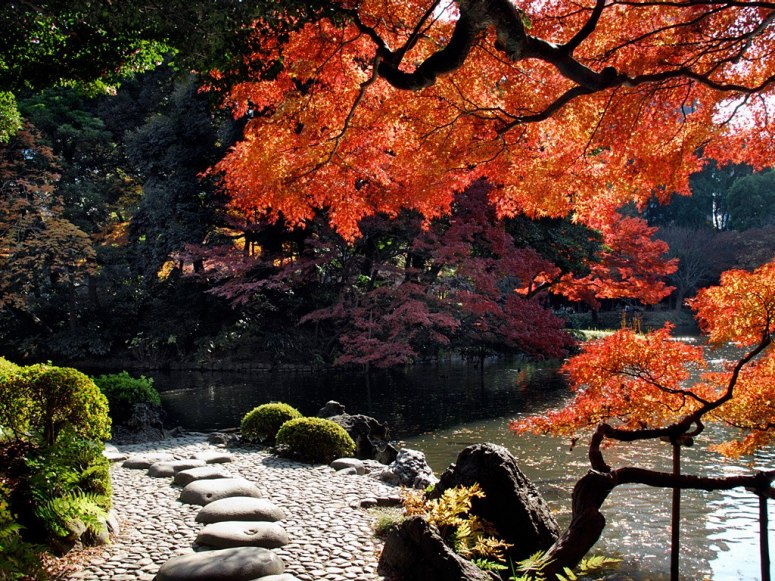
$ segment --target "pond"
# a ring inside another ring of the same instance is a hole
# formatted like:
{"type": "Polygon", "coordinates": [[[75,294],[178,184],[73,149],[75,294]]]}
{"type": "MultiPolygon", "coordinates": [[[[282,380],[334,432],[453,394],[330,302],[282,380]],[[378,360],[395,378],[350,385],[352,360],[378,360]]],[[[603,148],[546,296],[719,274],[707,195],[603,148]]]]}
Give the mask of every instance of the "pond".
{"type": "MultiPolygon", "coordinates": [[[[365,413],[388,423],[395,437],[424,452],[435,472],[441,472],[467,444],[489,441],[506,446],[515,454],[524,472],[535,482],[564,526],[569,518],[570,492],[575,481],[586,472],[588,466],[582,442],[571,451],[568,441],[550,437],[516,436],[506,429],[507,420],[558,405],[569,395],[555,366],[498,360],[486,364],[484,369],[458,359],[430,365],[420,365],[401,372],[378,372],[367,375],[348,373],[286,374],[276,373],[222,373],[174,372],[153,374],[171,424],[194,430],[209,430],[236,427],[246,411],[266,401],[285,401],[311,416],[331,398],[344,404],[349,413],[365,413]]],[[[712,492],[685,491],[682,495],[681,579],[746,580],[759,578],[758,499],[746,491],[712,492]]],[[[654,580],[669,579],[670,491],[638,486],[617,487],[602,508],[608,523],[596,551],[625,559],[621,579],[654,580]]],[[[729,462],[707,451],[703,441],[683,452],[682,470],[686,473],[722,475],[749,473],[752,466],[758,469],[775,469],[775,453],[769,449],[741,462],[729,462]]],[[[611,466],[636,465],[670,471],[670,447],[657,443],[646,446],[615,446],[605,453],[611,466]]],[[[769,522],[775,521],[771,501],[769,522]]]]}

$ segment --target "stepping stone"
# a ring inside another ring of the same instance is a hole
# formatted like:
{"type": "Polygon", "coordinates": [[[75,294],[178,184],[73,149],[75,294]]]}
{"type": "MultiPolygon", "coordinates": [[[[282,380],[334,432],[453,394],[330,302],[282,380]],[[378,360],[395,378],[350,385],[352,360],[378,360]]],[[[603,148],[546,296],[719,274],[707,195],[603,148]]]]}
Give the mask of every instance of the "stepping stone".
{"type": "MultiPolygon", "coordinates": [[[[365,474],[365,466],[363,462],[356,458],[340,458],[333,461],[330,466],[339,472],[340,471],[353,468],[356,474],[362,475],[365,474]]],[[[351,471],[346,474],[352,473],[351,471]]]]}
{"type": "Polygon", "coordinates": [[[218,465],[207,465],[183,470],[176,473],[173,480],[174,484],[184,486],[196,480],[202,480],[222,478],[232,478],[235,476],[218,465]]]}
{"type": "Polygon", "coordinates": [[[123,461],[128,459],[130,457],[126,454],[118,451],[110,451],[106,449],[102,452],[103,456],[107,458],[111,463],[123,461]]]}
{"type": "Polygon", "coordinates": [[[267,499],[250,497],[238,497],[221,498],[201,508],[196,517],[196,522],[205,523],[213,523],[225,521],[267,521],[271,522],[286,519],[285,512],[267,499]]]}
{"type": "Polygon", "coordinates": [[[181,502],[188,504],[206,505],[219,499],[237,496],[248,496],[259,498],[262,496],[261,492],[251,483],[243,478],[222,478],[220,479],[211,479],[194,481],[185,486],[182,491],[179,498],[181,502]]]}
{"type": "Polygon", "coordinates": [[[233,461],[233,455],[228,453],[217,451],[202,451],[194,454],[192,458],[204,460],[207,464],[222,463],[228,463],[233,461]]]}
{"type": "Polygon", "coordinates": [[[136,469],[147,469],[152,465],[159,462],[170,462],[175,460],[175,458],[172,454],[164,453],[157,453],[155,454],[151,454],[131,456],[123,462],[122,466],[125,468],[136,469]]]}
{"type": "Polygon", "coordinates": [[[148,476],[155,477],[165,477],[174,476],[177,472],[193,468],[206,466],[203,460],[188,459],[186,460],[176,460],[168,462],[159,462],[150,466],[148,470],[148,476]]]}
{"type": "Polygon", "coordinates": [[[299,578],[291,574],[285,573],[286,574],[272,575],[266,576],[254,581],[301,581],[299,578]]]}
{"type": "Polygon", "coordinates": [[[283,574],[285,567],[279,556],[267,549],[256,547],[240,547],[213,551],[207,551],[173,557],[162,565],[154,579],[158,581],[249,581],[269,576],[283,574]]]}
{"type": "Polygon", "coordinates": [[[198,534],[195,542],[199,545],[205,545],[220,548],[228,548],[244,546],[262,547],[269,549],[282,547],[290,542],[287,534],[283,527],[274,522],[238,521],[225,521],[206,525],[198,534]]]}

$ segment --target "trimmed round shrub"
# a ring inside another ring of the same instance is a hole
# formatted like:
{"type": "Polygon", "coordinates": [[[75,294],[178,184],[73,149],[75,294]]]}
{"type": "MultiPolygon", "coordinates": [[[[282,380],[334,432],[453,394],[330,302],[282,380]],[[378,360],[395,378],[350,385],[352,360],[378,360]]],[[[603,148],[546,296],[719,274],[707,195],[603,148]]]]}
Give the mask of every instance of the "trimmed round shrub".
{"type": "Polygon", "coordinates": [[[264,443],[273,444],[277,433],[283,424],[290,420],[304,417],[296,408],[284,403],[266,403],[251,410],[242,418],[240,427],[242,437],[249,441],[258,441],[264,443]]]}
{"type": "Polygon", "coordinates": [[[117,423],[125,423],[131,415],[133,406],[139,403],[146,403],[156,405],[161,405],[161,400],[158,392],[153,386],[153,379],[142,376],[135,378],[129,375],[125,370],[120,373],[103,375],[93,378],[95,383],[108,400],[110,417],[117,423]]]}
{"type": "Polygon", "coordinates": [[[22,387],[17,379],[22,368],[0,357],[0,441],[5,437],[18,437],[26,432],[29,428],[29,420],[27,411],[32,404],[28,391],[22,387]]]}
{"type": "Polygon", "coordinates": [[[22,368],[19,374],[9,379],[10,389],[18,389],[31,402],[26,414],[30,429],[40,434],[43,444],[51,445],[55,443],[60,433],[66,433],[68,438],[78,437],[90,440],[106,440],[110,438],[111,422],[108,413],[108,403],[106,398],[90,378],[76,369],[39,364],[22,368]]]}
{"type": "Polygon", "coordinates": [[[283,425],[278,432],[276,438],[277,444],[284,447],[290,455],[304,461],[327,464],[337,458],[353,456],[356,447],[352,438],[340,425],[328,419],[313,417],[290,420],[283,425]]]}

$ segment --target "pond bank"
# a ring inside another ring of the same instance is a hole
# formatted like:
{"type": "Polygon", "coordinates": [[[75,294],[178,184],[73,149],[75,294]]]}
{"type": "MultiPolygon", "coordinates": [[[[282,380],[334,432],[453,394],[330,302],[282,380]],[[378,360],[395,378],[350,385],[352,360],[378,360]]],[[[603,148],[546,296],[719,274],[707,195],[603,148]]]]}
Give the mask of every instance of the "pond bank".
{"type": "MultiPolygon", "coordinates": [[[[286,564],[286,571],[305,581],[367,581],[383,579],[377,572],[377,564],[383,543],[374,536],[374,516],[358,506],[360,499],[396,494],[395,488],[364,476],[337,474],[327,466],[304,464],[276,457],[262,450],[229,449],[234,461],[223,466],[230,472],[243,477],[255,484],[267,499],[286,512],[288,518],[281,523],[292,543],[275,550],[286,564]]],[[[194,521],[200,506],[179,503],[180,487],[172,486],[170,478],[150,478],[144,470],[126,469],[118,463],[111,468],[113,487],[113,501],[121,526],[120,534],[111,545],[85,552],[77,570],[67,574],[66,579],[83,579],[106,581],[152,580],[161,565],[171,557],[193,552],[192,545],[202,525],[194,521]]],[[[197,452],[218,449],[207,443],[205,434],[189,433],[182,437],[149,443],[118,446],[122,453],[166,452],[187,459],[197,452]]]]}

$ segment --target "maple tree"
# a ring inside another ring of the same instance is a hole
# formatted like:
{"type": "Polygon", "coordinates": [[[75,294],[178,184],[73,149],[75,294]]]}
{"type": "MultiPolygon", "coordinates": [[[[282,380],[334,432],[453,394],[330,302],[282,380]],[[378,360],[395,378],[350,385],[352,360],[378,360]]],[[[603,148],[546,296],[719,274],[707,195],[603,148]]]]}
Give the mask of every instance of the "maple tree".
{"type": "Polygon", "coordinates": [[[602,447],[605,442],[633,442],[664,438],[676,447],[690,442],[704,431],[706,422],[720,422],[735,428],[728,440],[713,447],[716,451],[729,456],[741,456],[771,443],[775,437],[775,351],[772,346],[775,329],[775,260],[752,271],[726,270],[719,285],[700,290],[690,304],[712,348],[734,342],[744,353],[720,371],[712,369],[703,347],[673,340],[670,325],[641,336],[628,329],[585,344],[580,354],[568,360],[564,367],[576,396],[561,409],[511,422],[513,431],[574,435],[586,428],[594,428],[589,445],[590,472],[577,483],[573,495],[573,519],[567,531],[548,552],[557,563],[574,565],[598,539],[606,521],[599,509],[610,491],[622,484],[637,483],[666,488],[714,490],[748,487],[765,496],[772,496],[775,471],[761,472],[754,475],[718,477],[672,474],[635,467],[610,467],[605,460],[602,447]]]}
{"type": "MultiPolygon", "coordinates": [[[[327,8],[288,34],[270,35],[259,21],[244,60],[265,65],[249,81],[240,76],[223,100],[238,116],[249,115],[244,138],[218,166],[236,209],[282,217],[292,225],[312,219],[316,209],[325,208],[331,222],[346,239],[356,237],[360,219],[378,212],[393,216],[402,208],[410,208],[430,219],[449,211],[454,192],[485,176],[498,185],[491,195],[500,214],[524,213],[532,217],[569,215],[585,223],[613,221],[613,209],[631,201],[643,208],[655,193],[662,202],[675,193],[689,193],[688,175],[702,166],[701,154],[723,162],[747,162],[758,168],[771,162],[773,70],[770,48],[773,43],[775,4],[768,2],[621,0],[553,1],[515,5],[507,0],[399,1],[340,0],[326,3],[327,8]]],[[[213,71],[212,84],[223,86],[231,71],[213,71]]]]}

